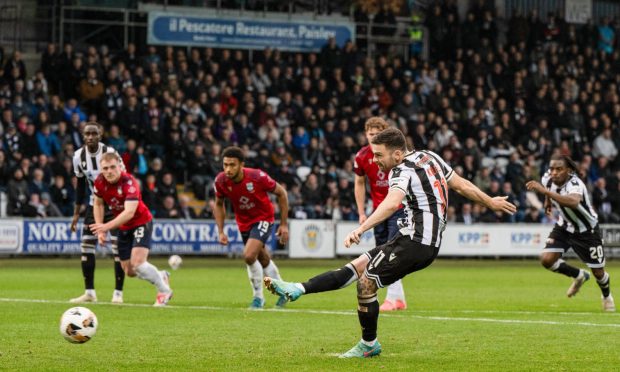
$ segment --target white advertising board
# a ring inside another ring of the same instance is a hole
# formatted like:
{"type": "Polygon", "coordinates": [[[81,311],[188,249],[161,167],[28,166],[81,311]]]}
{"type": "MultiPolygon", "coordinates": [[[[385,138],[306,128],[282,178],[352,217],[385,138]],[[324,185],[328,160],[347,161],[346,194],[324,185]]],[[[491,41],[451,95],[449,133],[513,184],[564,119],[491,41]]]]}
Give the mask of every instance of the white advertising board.
{"type": "Polygon", "coordinates": [[[366,231],[363,235],[360,244],[351,246],[349,249],[344,246],[344,241],[347,235],[353,230],[359,226],[359,224],[354,222],[339,222],[336,227],[336,240],[335,244],[336,250],[336,254],[346,256],[350,255],[357,256],[375,247],[375,242],[373,230],[366,231]]]}
{"type": "Polygon", "coordinates": [[[553,226],[536,224],[502,224],[490,225],[484,224],[468,225],[450,224],[443,233],[443,239],[439,255],[444,256],[535,256],[539,255],[553,226]]]}
{"type": "Polygon", "coordinates": [[[0,253],[18,253],[21,251],[21,247],[22,227],[23,223],[21,219],[17,220],[9,219],[0,219],[0,253]]]}
{"type": "Polygon", "coordinates": [[[334,243],[335,241],[335,224],[330,220],[289,220],[289,227],[290,236],[289,243],[289,256],[292,258],[331,258],[335,257],[334,243]]]}

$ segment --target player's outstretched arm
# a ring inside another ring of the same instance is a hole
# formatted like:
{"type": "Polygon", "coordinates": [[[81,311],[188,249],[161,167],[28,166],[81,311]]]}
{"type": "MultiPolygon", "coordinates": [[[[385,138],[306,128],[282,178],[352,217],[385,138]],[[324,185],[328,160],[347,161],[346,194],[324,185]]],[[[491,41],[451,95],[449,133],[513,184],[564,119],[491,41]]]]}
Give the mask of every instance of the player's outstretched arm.
{"type": "Polygon", "coordinates": [[[551,191],[546,188],[540,183],[532,180],[526,183],[527,190],[534,191],[550,199],[555,200],[559,204],[564,207],[573,208],[577,208],[582,199],[582,195],[577,193],[573,193],[566,195],[561,195],[557,193],[551,191]]]}
{"type": "Polygon", "coordinates": [[[494,211],[499,211],[513,215],[516,211],[516,206],[506,200],[506,196],[491,197],[485,193],[468,180],[461,177],[457,174],[455,172],[448,182],[448,186],[470,200],[485,206],[494,211]]]}
{"type": "Polygon", "coordinates": [[[280,243],[285,244],[288,240],[289,236],[288,223],[288,216],[289,210],[288,195],[286,190],[280,184],[276,183],[276,186],[273,192],[277,198],[280,211],[280,224],[276,233],[279,238],[280,243]]]}
{"type": "Polygon", "coordinates": [[[215,199],[214,208],[213,214],[216,221],[216,224],[218,228],[219,236],[219,240],[220,244],[227,245],[228,243],[228,238],[224,231],[224,225],[226,214],[224,203],[224,199],[219,197],[216,195],[215,199]]]}
{"type": "Polygon", "coordinates": [[[124,204],[124,210],[117,216],[112,220],[106,223],[97,223],[90,225],[91,231],[92,231],[98,234],[107,232],[118,228],[122,225],[128,222],[133,218],[135,214],[139,204],[139,200],[126,200],[124,204]]]}
{"type": "Polygon", "coordinates": [[[357,228],[350,233],[345,239],[345,247],[349,247],[354,243],[359,244],[362,235],[366,231],[374,227],[388,218],[397,210],[399,209],[405,195],[404,191],[399,188],[390,188],[386,197],[373,213],[357,228]]]}
{"type": "MultiPolygon", "coordinates": [[[[98,226],[103,225],[104,221],[104,212],[105,204],[103,199],[93,194],[94,199],[93,210],[93,215],[95,223],[94,225],[98,226]]],[[[105,233],[98,233],[93,230],[94,233],[96,234],[100,244],[103,244],[105,239],[105,233]]]]}

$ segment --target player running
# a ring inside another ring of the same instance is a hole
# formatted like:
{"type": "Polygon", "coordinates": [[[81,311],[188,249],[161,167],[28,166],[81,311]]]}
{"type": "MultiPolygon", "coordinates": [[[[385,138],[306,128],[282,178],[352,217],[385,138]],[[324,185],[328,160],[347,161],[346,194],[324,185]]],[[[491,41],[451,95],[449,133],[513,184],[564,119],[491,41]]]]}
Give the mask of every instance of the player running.
{"type": "Polygon", "coordinates": [[[101,173],[97,178],[94,185],[94,215],[95,223],[90,225],[91,231],[96,234],[100,243],[104,240],[107,232],[119,228],[118,241],[118,249],[122,267],[127,275],[131,277],[138,277],[151,283],[157,288],[158,292],[154,306],[165,306],[171,298],[173,293],[169,285],[169,273],[165,271],[160,271],[153,265],[147,261],[151,242],[152,224],[152,215],[141,199],[141,194],[138,183],[132,175],[122,171],[121,166],[121,160],[114,154],[104,154],[101,159],[101,173]],[[104,223],[104,210],[106,204],[115,216],[111,221],[104,223]]]}
{"type": "Polygon", "coordinates": [[[404,204],[406,217],[394,239],[365,253],[338,270],[325,272],[303,283],[291,283],[265,277],[265,284],[272,293],[285,296],[291,301],[296,301],[301,295],[340,289],[357,280],[358,316],[362,331],[362,340],[340,358],[364,358],[379,355],[383,349],[377,339],[377,327],[379,312],[379,304],[377,300],[377,290],[398,280],[410,273],[424,269],[433,262],[438,253],[446,225],[448,185],[460,194],[493,210],[513,214],[517,207],[506,201],[507,197],[491,198],[470,182],[457,174],[435,153],[422,150],[407,153],[405,137],[398,129],[388,128],[375,136],[370,142],[375,161],[381,170],[389,172],[389,190],[385,199],[363,224],[351,232],[344,241],[346,247],[359,243],[363,233],[387,219],[404,204]]]}
{"type": "MultiPolygon", "coordinates": [[[[101,127],[96,122],[88,122],[83,129],[83,136],[84,146],[76,151],[73,158],[73,164],[74,172],[78,180],[73,218],[70,227],[72,232],[76,232],[80,213],[86,193],[86,183],[90,189],[90,197],[88,207],[86,208],[81,240],[81,264],[85,287],[85,293],[78,297],[71,299],[71,303],[96,302],[97,298],[94,286],[95,260],[95,248],[98,240],[88,226],[94,222],[93,211],[93,185],[100,172],[100,161],[103,154],[110,153],[120,157],[114,148],[107,146],[101,142],[102,132],[101,127]]],[[[123,303],[123,289],[125,274],[120,263],[118,252],[116,231],[111,231],[111,248],[114,260],[115,288],[112,297],[112,303],[123,303]]],[[[112,215],[108,210],[103,217],[106,222],[112,219],[112,215]]]]}
{"type": "MultiPolygon", "coordinates": [[[[373,137],[380,132],[388,128],[388,123],[380,117],[372,117],[365,122],[365,134],[369,144],[361,149],[355,156],[354,169],[356,174],[355,179],[354,193],[359,215],[359,223],[361,224],[368,218],[365,214],[366,182],[367,177],[374,209],[376,209],[385,198],[388,192],[388,174],[379,168],[377,164],[373,161],[373,155],[370,143],[373,137]]],[[[398,220],[404,217],[403,208],[399,208],[396,212],[384,221],[374,227],[374,234],[376,246],[383,245],[396,236],[399,228],[398,224],[398,220]]],[[[405,310],[407,307],[402,282],[400,279],[388,286],[386,299],[380,307],[380,311],[386,311],[405,310]]]]}
{"type": "Polygon", "coordinates": [[[610,276],[605,270],[605,259],[602,241],[599,230],[598,217],[591,203],[586,186],[577,175],[577,166],[570,157],[563,155],[555,155],[550,159],[549,170],[542,176],[542,184],[536,181],[529,181],[526,185],[527,189],[541,194],[545,196],[544,208],[547,215],[551,215],[553,206],[560,212],[559,220],[550,233],[540,258],[543,266],[550,270],[573,278],[573,282],[566,293],[569,298],[576,295],[582,286],[590,277],[589,273],[585,270],[571,266],[561,259],[562,255],[571,248],[590,269],[595,277],[602,293],[602,306],[604,311],[612,312],[616,310],[614,301],[610,291],[610,276]]]}
{"type": "MultiPolygon", "coordinates": [[[[274,208],[269,199],[268,193],[276,194],[280,211],[280,224],[276,234],[282,244],[287,243],[289,234],[287,221],[288,211],[288,196],[286,190],[262,170],[243,167],[245,159],[242,148],[234,147],[228,147],[222,152],[223,164],[223,171],[217,175],[214,185],[216,198],[215,202],[214,215],[219,231],[219,242],[224,245],[228,244],[228,237],[224,231],[224,223],[226,216],[224,198],[228,198],[232,205],[236,220],[245,246],[243,254],[247,267],[248,276],[253,290],[253,299],[250,305],[250,309],[263,309],[265,300],[263,294],[262,281],[264,276],[280,279],[279,271],[265,247],[265,243],[271,234],[274,222],[274,208]]],[[[283,307],[288,300],[282,295],[276,303],[276,307],[283,307]]]]}

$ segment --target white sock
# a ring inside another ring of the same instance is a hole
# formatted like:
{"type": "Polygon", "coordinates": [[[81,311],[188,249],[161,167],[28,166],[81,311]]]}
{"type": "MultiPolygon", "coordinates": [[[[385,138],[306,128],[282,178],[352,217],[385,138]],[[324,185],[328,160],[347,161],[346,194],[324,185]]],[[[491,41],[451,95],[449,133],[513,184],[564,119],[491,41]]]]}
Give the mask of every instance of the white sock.
{"type": "Polygon", "coordinates": [[[398,280],[388,286],[386,299],[391,301],[402,300],[404,301],[405,298],[403,285],[401,280],[398,280]]]}
{"type": "Polygon", "coordinates": [[[262,299],[264,298],[263,293],[262,283],[263,275],[263,269],[257,259],[253,264],[249,265],[246,264],[247,268],[248,275],[253,291],[253,297],[257,297],[262,299]]]}
{"type": "Polygon", "coordinates": [[[300,283],[294,283],[294,284],[297,288],[301,289],[301,291],[305,294],[306,292],[305,287],[300,283]]]}
{"type": "Polygon", "coordinates": [[[113,295],[114,296],[121,296],[122,298],[123,294],[123,291],[118,290],[114,290],[113,295]]]}
{"type": "Polygon", "coordinates": [[[263,268],[264,275],[272,278],[275,279],[281,280],[281,279],[278,268],[275,264],[273,260],[270,260],[268,265],[266,266],[268,267],[263,268]]]}
{"type": "Polygon", "coordinates": [[[96,297],[96,293],[94,289],[86,289],[85,292],[85,294],[89,295],[93,297],[96,297]]]}
{"type": "Polygon", "coordinates": [[[370,347],[374,345],[377,341],[377,339],[373,339],[375,340],[368,342],[370,341],[366,341],[362,339],[361,342],[365,345],[370,347]]]}
{"type": "Polygon", "coordinates": [[[164,293],[168,293],[171,291],[170,288],[163,280],[158,269],[147,261],[142,264],[136,268],[136,272],[138,277],[151,283],[156,286],[158,292],[164,293]]]}

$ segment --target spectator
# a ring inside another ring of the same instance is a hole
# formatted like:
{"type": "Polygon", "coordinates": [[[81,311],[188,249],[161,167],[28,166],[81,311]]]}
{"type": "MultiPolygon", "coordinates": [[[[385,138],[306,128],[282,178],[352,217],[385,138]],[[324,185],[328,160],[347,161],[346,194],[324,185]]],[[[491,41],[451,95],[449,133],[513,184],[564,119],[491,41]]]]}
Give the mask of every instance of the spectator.
{"type": "Polygon", "coordinates": [[[54,182],[50,189],[51,200],[58,208],[63,216],[71,216],[73,212],[74,201],[75,197],[75,191],[70,183],[67,183],[65,179],[62,175],[56,175],[54,178],[54,182]]]}
{"type": "Polygon", "coordinates": [[[595,138],[592,149],[592,155],[597,158],[604,157],[610,160],[614,160],[618,154],[618,150],[612,138],[612,132],[610,128],[607,128],[602,131],[602,133],[595,138]]]}
{"type": "Polygon", "coordinates": [[[10,216],[20,216],[23,208],[26,204],[29,198],[28,183],[21,168],[16,168],[13,172],[13,177],[8,181],[7,190],[8,201],[7,206],[7,214],[10,216]]]}
{"type": "Polygon", "coordinates": [[[59,208],[58,207],[51,199],[51,197],[49,193],[43,193],[40,197],[41,203],[44,208],[44,213],[45,217],[62,217],[63,215],[59,208]]]}
{"type": "Polygon", "coordinates": [[[177,209],[178,210],[179,218],[186,220],[190,220],[198,218],[197,217],[195,210],[190,206],[189,207],[190,200],[187,196],[183,195],[181,195],[178,200],[179,204],[179,205],[177,209]]]}
{"type": "Polygon", "coordinates": [[[164,197],[160,208],[157,210],[156,215],[158,218],[167,219],[177,219],[181,218],[180,214],[176,206],[176,201],[174,197],[169,195],[169,196],[164,197]]]}
{"type": "Polygon", "coordinates": [[[40,130],[36,134],[37,143],[41,153],[49,157],[54,157],[61,152],[61,144],[58,139],[55,133],[51,132],[51,129],[49,125],[43,125],[40,130]]]}

